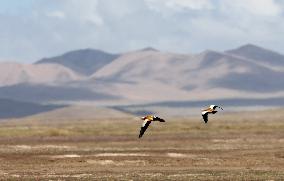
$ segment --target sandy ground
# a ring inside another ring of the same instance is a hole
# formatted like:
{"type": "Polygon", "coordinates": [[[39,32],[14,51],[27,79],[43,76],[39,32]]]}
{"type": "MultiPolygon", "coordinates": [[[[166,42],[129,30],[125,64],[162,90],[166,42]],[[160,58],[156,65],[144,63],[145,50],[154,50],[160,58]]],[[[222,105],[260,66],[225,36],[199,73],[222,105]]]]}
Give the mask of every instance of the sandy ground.
{"type": "Polygon", "coordinates": [[[151,124],[143,138],[138,140],[137,136],[141,122],[136,120],[94,120],[83,121],[47,124],[37,120],[25,120],[8,122],[2,122],[0,132],[0,180],[7,180],[284,180],[284,112],[274,111],[266,111],[259,114],[254,113],[240,114],[216,115],[205,125],[199,118],[179,119],[167,119],[166,124],[151,124]]]}

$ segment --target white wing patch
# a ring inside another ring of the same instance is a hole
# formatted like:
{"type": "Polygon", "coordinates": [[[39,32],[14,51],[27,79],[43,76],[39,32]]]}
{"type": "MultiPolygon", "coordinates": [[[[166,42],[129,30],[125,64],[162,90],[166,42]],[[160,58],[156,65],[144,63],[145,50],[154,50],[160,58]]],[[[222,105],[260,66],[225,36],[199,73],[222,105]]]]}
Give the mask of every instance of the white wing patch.
{"type": "Polygon", "coordinates": [[[149,120],[147,119],[143,122],[142,127],[144,127],[149,120]]]}
{"type": "Polygon", "coordinates": [[[208,111],[202,111],[202,115],[205,115],[207,112],[208,111]]]}

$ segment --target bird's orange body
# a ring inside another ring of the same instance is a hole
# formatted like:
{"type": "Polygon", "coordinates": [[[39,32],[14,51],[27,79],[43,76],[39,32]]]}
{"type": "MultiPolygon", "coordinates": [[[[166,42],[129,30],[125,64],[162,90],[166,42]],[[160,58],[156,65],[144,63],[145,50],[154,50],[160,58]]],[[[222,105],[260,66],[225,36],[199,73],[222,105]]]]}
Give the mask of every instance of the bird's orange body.
{"type": "Polygon", "coordinates": [[[142,118],[143,120],[152,121],[154,117],[152,115],[148,115],[142,118]]]}
{"type": "Polygon", "coordinates": [[[217,112],[217,111],[209,107],[209,108],[203,110],[201,111],[205,111],[209,113],[213,113],[213,114],[217,112]]]}

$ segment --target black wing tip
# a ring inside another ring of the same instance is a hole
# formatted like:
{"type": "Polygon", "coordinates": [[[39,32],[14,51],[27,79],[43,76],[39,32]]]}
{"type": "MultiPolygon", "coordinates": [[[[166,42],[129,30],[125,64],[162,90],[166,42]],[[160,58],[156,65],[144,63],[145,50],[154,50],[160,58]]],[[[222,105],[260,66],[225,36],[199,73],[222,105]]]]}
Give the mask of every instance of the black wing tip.
{"type": "Polygon", "coordinates": [[[205,125],[208,121],[208,114],[203,114],[205,115],[202,115],[203,120],[205,123],[205,125]]]}
{"type": "Polygon", "coordinates": [[[141,133],[140,131],[139,138],[141,138],[142,137],[144,133],[141,133]]]}
{"type": "Polygon", "coordinates": [[[159,117],[156,117],[156,120],[160,122],[167,122],[165,120],[159,117]]]}
{"type": "Polygon", "coordinates": [[[141,130],[140,133],[138,137],[141,138],[142,137],[144,133],[143,134],[141,130]]]}

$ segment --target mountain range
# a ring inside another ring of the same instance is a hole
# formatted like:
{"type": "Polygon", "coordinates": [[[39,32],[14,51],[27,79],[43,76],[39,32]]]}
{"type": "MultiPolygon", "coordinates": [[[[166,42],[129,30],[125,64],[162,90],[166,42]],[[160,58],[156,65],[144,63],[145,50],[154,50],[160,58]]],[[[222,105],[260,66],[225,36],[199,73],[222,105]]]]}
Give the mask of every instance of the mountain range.
{"type": "MultiPolygon", "coordinates": [[[[0,63],[0,98],[37,104],[61,104],[68,105],[91,104],[103,106],[113,106],[119,110],[119,106],[140,105],[151,105],[166,102],[196,102],[200,101],[204,104],[211,101],[226,100],[267,100],[284,99],[284,55],[252,44],[248,44],[240,47],[222,52],[211,50],[207,50],[198,54],[182,54],[160,51],[150,47],[139,50],[123,53],[115,54],[93,49],[86,49],[71,51],[55,57],[44,58],[32,64],[8,63],[0,63]]],[[[256,106],[261,103],[254,101],[256,106]]],[[[230,101],[224,101],[229,105],[230,101]]],[[[270,106],[274,106],[273,100],[270,106]]]]}

